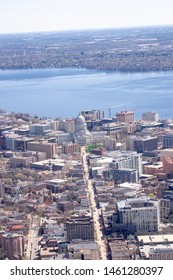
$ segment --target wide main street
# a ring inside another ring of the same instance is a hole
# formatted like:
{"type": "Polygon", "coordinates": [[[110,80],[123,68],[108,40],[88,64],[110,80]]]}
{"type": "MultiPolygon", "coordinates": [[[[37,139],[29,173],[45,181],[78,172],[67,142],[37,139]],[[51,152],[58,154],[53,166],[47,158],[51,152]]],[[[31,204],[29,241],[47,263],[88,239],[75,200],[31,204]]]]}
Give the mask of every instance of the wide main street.
{"type": "Polygon", "coordinates": [[[96,206],[95,196],[93,187],[92,182],[93,181],[89,179],[89,170],[87,162],[87,157],[85,147],[81,147],[81,152],[83,165],[84,173],[84,180],[86,181],[88,194],[89,195],[90,207],[93,219],[94,225],[95,238],[98,244],[100,256],[100,259],[105,260],[107,259],[107,254],[106,245],[104,241],[103,234],[101,228],[101,226],[99,220],[99,211],[97,207],[96,206]]]}
{"type": "MultiPolygon", "coordinates": [[[[84,172],[83,179],[85,180],[87,187],[87,191],[89,199],[90,208],[93,220],[94,226],[94,231],[95,239],[97,242],[99,250],[100,258],[100,259],[105,260],[107,259],[107,251],[100,222],[99,215],[99,210],[96,205],[95,196],[92,181],[89,177],[89,168],[87,162],[87,156],[86,152],[85,147],[81,147],[81,152],[83,168],[84,172]]],[[[37,253],[39,249],[39,242],[38,231],[40,224],[40,217],[38,216],[33,215],[29,214],[28,216],[29,220],[29,232],[27,238],[28,241],[26,247],[26,256],[27,258],[32,260],[36,258],[37,257],[37,253]]]]}
{"type": "Polygon", "coordinates": [[[39,249],[39,239],[38,235],[39,223],[39,217],[37,216],[28,215],[30,216],[28,217],[30,221],[29,226],[29,232],[27,237],[28,241],[26,251],[26,256],[27,258],[32,260],[36,258],[37,256],[37,252],[39,249]]]}

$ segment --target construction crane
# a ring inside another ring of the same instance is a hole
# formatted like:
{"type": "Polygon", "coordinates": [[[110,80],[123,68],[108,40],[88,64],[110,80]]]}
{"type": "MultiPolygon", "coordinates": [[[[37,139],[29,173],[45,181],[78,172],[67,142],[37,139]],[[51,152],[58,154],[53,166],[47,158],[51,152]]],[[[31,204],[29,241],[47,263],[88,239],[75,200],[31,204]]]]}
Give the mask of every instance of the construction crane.
{"type": "Polygon", "coordinates": [[[111,109],[119,107],[124,106],[124,104],[120,104],[118,105],[112,106],[108,108],[109,110],[109,118],[111,118],[111,109]]]}

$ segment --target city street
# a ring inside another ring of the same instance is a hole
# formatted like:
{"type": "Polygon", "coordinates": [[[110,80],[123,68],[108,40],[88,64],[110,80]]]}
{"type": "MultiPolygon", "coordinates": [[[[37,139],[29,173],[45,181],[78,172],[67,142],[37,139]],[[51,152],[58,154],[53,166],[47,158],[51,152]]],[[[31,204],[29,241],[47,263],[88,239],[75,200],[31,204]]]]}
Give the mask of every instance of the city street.
{"type": "Polygon", "coordinates": [[[105,243],[103,239],[103,234],[101,228],[101,226],[99,220],[99,211],[96,206],[94,190],[93,189],[92,181],[89,178],[89,173],[88,166],[86,158],[86,154],[85,147],[82,147],[81,150],[82,159],[83,163],[84,175],[84,180],[86,181],[87,185],[87,189],[89,197],[91,212],[93,217],[95,236],[95,238],[98,243],[100,256],[100,259],[106,260],[107,258],[107,252],[105,243]]]}
{"type": "Polygon", "coordinates": [[[28,258],[32,260],[36,258],[37,256],[37,252],[39,249],[39,244],[38,246],[39,239],[38,235],[39,223],[39,218],[34,216],[29,215],[30,222],[29,229],[28,240],[26,253],[27,257],[28,258]]]}

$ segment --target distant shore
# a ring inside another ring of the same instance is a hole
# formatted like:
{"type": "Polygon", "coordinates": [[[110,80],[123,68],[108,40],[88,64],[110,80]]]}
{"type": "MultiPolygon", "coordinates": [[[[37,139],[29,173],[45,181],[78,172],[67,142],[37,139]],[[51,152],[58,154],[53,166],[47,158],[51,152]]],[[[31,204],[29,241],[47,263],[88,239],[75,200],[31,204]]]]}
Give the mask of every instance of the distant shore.
{"type": "Polygon", "coordinates": [[[83,32],[55,33],[23,34],[19,34],[4,36],[0,35],[0,70],[15,69],[34,69],[67,68],[73,68],[95,70],[109,72],[132,73],[169,71],[173,70],[173,53],[172,28],[168,27],[153,28],[148,28],[129,29],[117,30],[102,30],[83,32]]]}

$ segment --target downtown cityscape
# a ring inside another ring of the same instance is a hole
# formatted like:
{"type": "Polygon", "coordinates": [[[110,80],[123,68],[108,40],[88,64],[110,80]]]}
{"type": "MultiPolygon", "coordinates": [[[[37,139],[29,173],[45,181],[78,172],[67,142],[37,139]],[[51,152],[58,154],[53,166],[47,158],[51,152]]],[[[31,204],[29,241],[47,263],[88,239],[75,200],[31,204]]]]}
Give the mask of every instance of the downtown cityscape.
{"type": "Polygon", "coordinates": [[[77,118],[51,119],[33,117],[25,113],[8,113],[1,109],[0,122],[0,172],[1,177],[0,184],[0,225],[1,229],[0,234],[1,259],[61,259],[106,260],[173,259],[173,251],[173,135],[172,131],[173,121],[160,119],[157,112],[143,112],[141,120],[136,121],[134,111],[118,111],[113,118],[109,107],[109,117],[105,118],[104,111],[96,109],[81,111],[77,118]]]}
{"type": "MultiPolygon", "coordinates": [[[[145,4],[135,0],[128,1],[100,0],[63,0],[35,1],[7,0],[0,4],[0,17],[2,22],[0,28],[0,260],[13,260],[11,268],[15,260],[44,261],[50,260],[55,265],[59,264],[56,275],[62,275],[59,261],[80,260],[124,261],[137,264],[133,269],[133,274],[126,274],[126,266],[116,268],[119,262],[114,262],[110,271],[108,265],[104,267],[105,275],[160,275],[164,266],[155,265],[154,260],[173,260],[173,91],[173,34],[171,0],[144,0],[145,4]],[[145,260],[151,261],[147,268],[145,260]]],[[[22,271],[17,265],[10,270],[10,276],[27,275],[48,275],[43,264],[40,274],[35,273],[34,264],[22,271]]],[[[75,264],[80,273],[75,275],[86,275],[87,271],[75,264]]],[[[93,266],[92,271],[102,271],[93,266]]],[[[76,274],[68,274],[68,268],[66,264],[67,276],[76,274]]]]}

